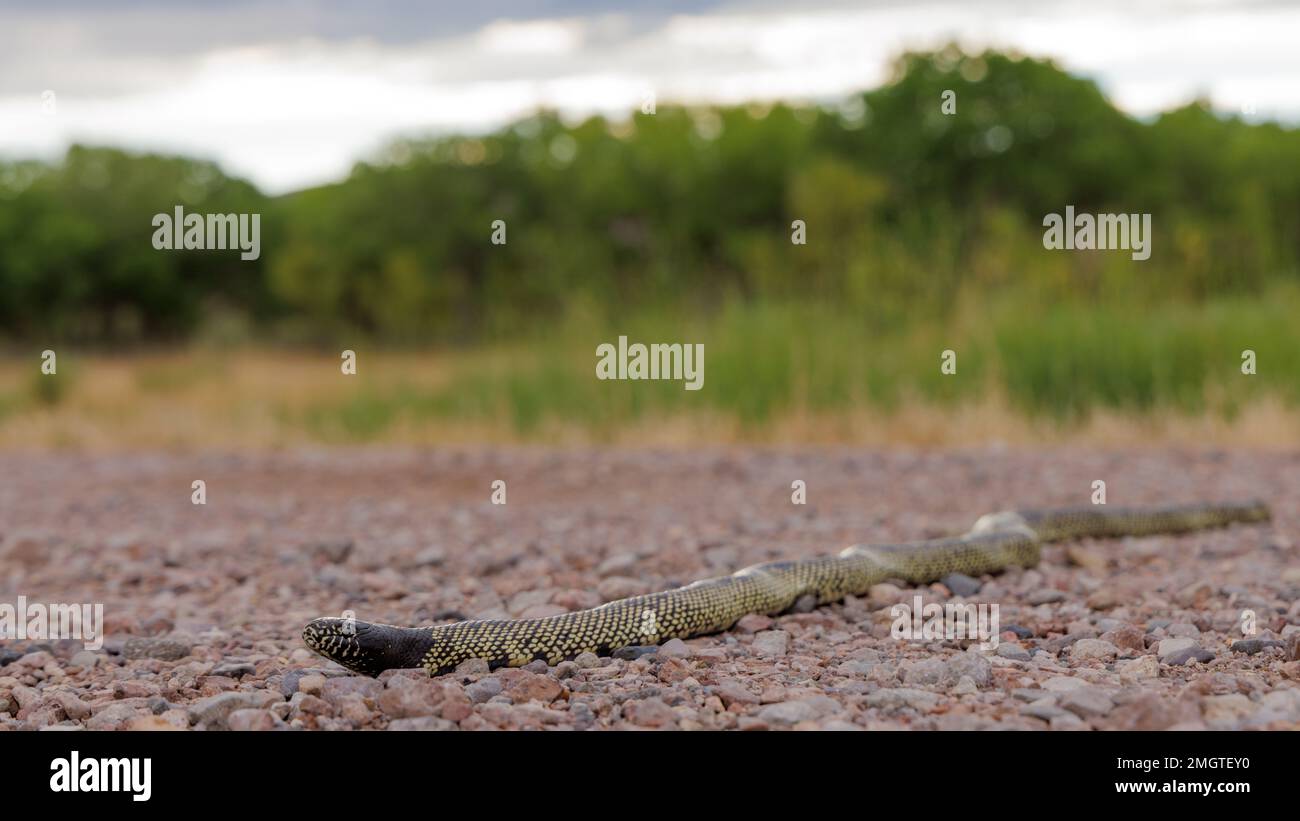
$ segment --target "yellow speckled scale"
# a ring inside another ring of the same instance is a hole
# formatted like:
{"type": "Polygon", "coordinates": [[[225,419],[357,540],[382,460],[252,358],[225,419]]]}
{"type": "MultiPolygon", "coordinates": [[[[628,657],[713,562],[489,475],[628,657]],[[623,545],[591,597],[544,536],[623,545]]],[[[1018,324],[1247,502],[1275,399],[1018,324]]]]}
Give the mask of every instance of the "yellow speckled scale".
{"type": "Polygon", "coordinates": [[[539,658],[551,665],[584,652],[607,654],[620,647],[653,644],[726,630],[747,613],[774,614],[790,609],[800,597],[812,595],[820,605],[865,592],[873,585],[891,578],[921,585],[955,572],[977,575],[1015,566],[1027,567],[1038,563],[1041,543],[1081,537],[1112,537],[1174,533],[1269,519],[1269,509],[1260,503],[1108,511],[1097,508],[1027,511],[986,515],[964,536],[892,545],[854,545],[836,556],[764,563],[746,568],[730,576],[699,581],[677,589],[619,600],[591,609],[535,619],[468,621],[433,627],[403,627],[332,618],[315,619],[304,630],[304,641],[319,653],[363,674],[375,675],[387,668],[424,666],[433,676],[450,672],[467,659],[482,658],[492,667],[519,666],[539,658]]]}

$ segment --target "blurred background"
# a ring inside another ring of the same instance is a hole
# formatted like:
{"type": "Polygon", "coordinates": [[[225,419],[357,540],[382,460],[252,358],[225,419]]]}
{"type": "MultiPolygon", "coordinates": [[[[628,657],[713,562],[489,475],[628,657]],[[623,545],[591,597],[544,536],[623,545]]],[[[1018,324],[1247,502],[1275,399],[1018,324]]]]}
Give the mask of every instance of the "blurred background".
{"type": "Polygon", "coordinates": [[[567,442],[845,442],[949,445],[1062,440],[1300,445],[1300,62],[1300,9],[1275,2],[803,3],[482,2],[461,11],[396,0],[358,7],[343,2],[0,4],[0,445],[8,447],[262,447],[308,443],[567,442]],[[679,383],[596,381],[595,347],[625,334],[635,341],[705,343],[704,390],[690,392],[679,383]],[[1152,214],[1151,259],[1135,262],[1126,251],[1044,251],[1042,217],[1070,205],[1080,212],[1152,214]],[[180,205],[192,213],[261,213],[261,258],[243,262],[236,251],[155,251],[151,219],[180,205]],[[358,375],[340,374],[341,350],[357,351],[358,375]],[[40,374],[43,350],[57,351],[58,374],[40,374]],[[940,374],[942,350],[957,352],[957,374],[940,374]],[[791,221],[807,223],[807,245],[791,244],[791,221]],[[507,245],[490,243],[493,220],[507,222],[507,245]],[[1257,374],[1241,373],[1243,350],[1256,353],[1257,374]],[[944,91],[955,91],[956,113],[941,112],[944,91]]]}

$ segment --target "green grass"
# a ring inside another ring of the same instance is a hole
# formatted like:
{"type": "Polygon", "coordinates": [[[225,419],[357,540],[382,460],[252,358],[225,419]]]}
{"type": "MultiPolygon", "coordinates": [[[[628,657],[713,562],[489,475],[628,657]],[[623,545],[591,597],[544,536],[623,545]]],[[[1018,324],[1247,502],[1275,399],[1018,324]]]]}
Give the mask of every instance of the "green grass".
{"type": "Polygon", "coordinates": [[[523,437],[538,436],[551,424],[578,426],[599,439],[640,420],[705,412],[728,418],[755,434],[792,411],[848,412],[865,407],[893,413],[918,402],[950,408],[994,393],[1032,418],[1047,418],[1067,427],[1102,409],[1139,415],[1212,413],[1230,418],[1252,399],[1271,395],[1295,405],[1300,399],[1300,291],[1282,287],[1264,297],[1139,307],[1122,304],[1002,304],[965,306],[946,320],[919,320],[904,329],[881,326],[842,310],[794,305],[732,304],[710,319],[645,314],[614,328],[574,321],[526,344],[457,357],[450,380],[436,390],[399,385],[360,394],[344,402],[312,407],[301,421],[336,438],[365,442],[405,419],[422,424],[443,421],[503,423],[523,437]],[[621,334],[640,342],[702,342],[705,346],[704,389],[687,392],[680,381],[600,381],[595,378],[596,346],[621,334]],[[945,348],[957,352],[957,374],[940,374],[940,355],[945,348]],[[1258,374],[1241,374],[1241,351],[1256,351],[1258,374]]]}

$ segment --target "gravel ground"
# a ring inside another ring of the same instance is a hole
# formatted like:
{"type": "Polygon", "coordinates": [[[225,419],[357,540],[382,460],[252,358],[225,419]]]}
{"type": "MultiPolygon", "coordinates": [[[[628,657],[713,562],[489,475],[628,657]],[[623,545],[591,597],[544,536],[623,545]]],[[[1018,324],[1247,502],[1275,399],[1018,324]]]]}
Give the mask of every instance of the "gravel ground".
{"type": "Polygon", "coordinates": [[[408,452],[365,450],[279,454],[121,455],[11,454],[0,456],[0,602],[103,602],[107,637],[98,651],[76,642],[0,641],[0,729],[463,729],[1049,729],[1300,728],[1300,493],[1300,454],[1184,451],[985,450],[926,452],[817,450],[553,451],[517,449],[408,452]],[[433,681],[417,671],[389,671],[377,680],[356,676],[306,650],[298,634],[309,618],[353,610],[360,619],[407,624],[554,614],[725,573],[755,562],[830,553],[852,542],[908,540],[963,531],[982,513],[1005,508],[1089,503],[1094,479],[1105,480],[1111,506],[1261,497],[1275,506],[1273,524],[1188,535],[1050,546],[1039,568],[977,579],[953,578],[918,590],[887,583],[842,604],[775,617],[749,616],[728,633],[618,655],[490,673],[479,663],[433,681]],[[890,607],[917,594],[927,602],[972,601],[998,604],[1002,638],[996,651],[982,653],[965,641],[892,639],[890,607]],[[1237,625],[1242,610],[1255,611],[1258,631],[1247,640],[1237,625]],[[807,482],[807,505],[791,504],[791,481],[807,482]],[[507,481],[507,505],[489,502],[495,479],[507,481]],[[206,481],[207,505],[191,504],[193,480],[206,481]]]}

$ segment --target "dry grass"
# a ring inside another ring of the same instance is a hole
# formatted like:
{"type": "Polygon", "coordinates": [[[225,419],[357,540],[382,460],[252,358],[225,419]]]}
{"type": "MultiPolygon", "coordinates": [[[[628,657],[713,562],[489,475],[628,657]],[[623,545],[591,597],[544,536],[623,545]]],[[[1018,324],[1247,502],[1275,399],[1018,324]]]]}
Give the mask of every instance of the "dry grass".
{"type": "Polygon", "coordinates": [[[524,433],[505,419],[400,412],[385,424],[356,426],[335,418],[339,408],[373,394],[391,395],[398,389],[425,396],[445,387],[473,356],[486,363],[488,355],[363,354],[358,376],[342,376],[337,359],[328,356],[286,353],[190,351],[147,355],[61,360],[58,377],[42,377],[36,360],[0,360],[0,449],[57,448],[99,451],[141,449],[265,449],[336,444],[434,445],[460,443],[578,445],[594,443],[676,447],[702,443],[744,443],[934,447],[960,447],[999,442],[1015,446],[1069,442],[1114,447],[1185,445],[1266,448],[1300,448],[1300,413],[1267,396],[1255,399],[1230,420],[1211,414],[1093,412],[1085,422],[1067,425],[1025,415],[994,394],[942,406],[915,399],[892,411],[867,407],[833,412],[796,411],[780,415],[759,427],[742,424],[724,412],[705,408],[687,413],[649,414],[595,431],[581,421],[548,419],[524,433]],[[43,390],[37,379],[63,379],[59,391],[43,390]]]}

